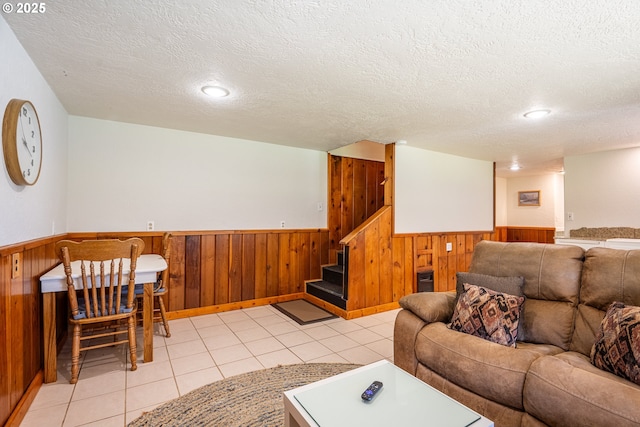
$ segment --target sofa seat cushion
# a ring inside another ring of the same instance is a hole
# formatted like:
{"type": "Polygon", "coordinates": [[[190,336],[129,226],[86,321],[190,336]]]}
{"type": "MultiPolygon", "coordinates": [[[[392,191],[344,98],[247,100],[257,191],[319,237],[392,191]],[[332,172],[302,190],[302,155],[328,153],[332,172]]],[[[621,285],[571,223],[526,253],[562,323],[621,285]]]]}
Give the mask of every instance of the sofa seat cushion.
{"type": "Polygon", "coordinates": [[[550,345],[519,342],[517,348],[508,347],[485,340],[481,338],[449,329],[443,322],[427,324],[417,335],[415,349],[418,361],[436,373],[457,385],[483,397],[518,410],[523,410],[522,391],[526,374],[533,361],[542,356],[561,352],[560,348],[550,345]]]}
{"type": "Polygon", "coordinates": [[[637,426],[640,422],[640,386],[597,368],[590,363],[589,357],[577,352],[567,352],[556,355],[539,358],[533,362],[526,379],[524,389],[524,406],[527,412],[549,425],[576,426],[596,425],[623,426],[637,426]]]}
{"type": "MultiPolygon", "coordinates": [[[[508,407],[487,399],[457,385],[439,375],[419,363],[416,372],[416,377],[465,406],[491,420],[496,427],[505,426],[520,426],[525,412],[508,407]]],[[[438,427],[426,422],[429,420],[424,420],[422,425],[427,426],[438,427]]],[[[470,427],[476,426],[472,423],[470,427]]]]}

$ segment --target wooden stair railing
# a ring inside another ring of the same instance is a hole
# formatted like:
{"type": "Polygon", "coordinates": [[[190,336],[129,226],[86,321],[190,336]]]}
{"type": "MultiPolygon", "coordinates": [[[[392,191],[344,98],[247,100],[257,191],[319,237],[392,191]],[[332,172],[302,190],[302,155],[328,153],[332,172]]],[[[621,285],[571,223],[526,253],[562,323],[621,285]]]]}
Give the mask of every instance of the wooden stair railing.
{"type": "Polygon", "coordinates": [[[349,243],[366,229],[370,226],[371,223],[378,221],[381,216],[386,212],[391,210],[391,206],[383,206],[366,220],[343,238],[341,239],[339,243],[344,246],[349,244],[349,243]]]}
{"type": "Polygon", "coordinates": [[[347,311],[360,310],[392,303],[393,299],[393,270],[392,243],[392,206],[384,206],[341,240],[339,244],[343,246],[347,263],[345,267],[345,281],[347,288],[347,311]]]}

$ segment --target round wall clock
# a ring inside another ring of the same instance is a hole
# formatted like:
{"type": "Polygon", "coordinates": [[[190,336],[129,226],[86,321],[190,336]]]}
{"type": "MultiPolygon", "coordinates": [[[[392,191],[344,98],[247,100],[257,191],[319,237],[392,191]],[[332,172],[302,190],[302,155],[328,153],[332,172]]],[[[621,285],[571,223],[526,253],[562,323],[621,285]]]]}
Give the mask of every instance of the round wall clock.
{"type": "Polygon", "coordinates": [[[32,103],[26,100],[12,99],[7,105],[4,116],[2,130],[2,138],[4,158],[8,173],[13,182],[19,185],[34,185],[40,176],[42,157],[42,142],[40,124],[36,110],[32,103]]]}

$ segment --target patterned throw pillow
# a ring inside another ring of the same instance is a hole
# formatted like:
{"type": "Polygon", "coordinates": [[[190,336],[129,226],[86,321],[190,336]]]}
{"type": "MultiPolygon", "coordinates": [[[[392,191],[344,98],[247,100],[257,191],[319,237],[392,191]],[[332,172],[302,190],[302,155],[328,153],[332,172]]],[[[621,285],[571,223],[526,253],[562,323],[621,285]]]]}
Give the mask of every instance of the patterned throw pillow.
{"type": "Polygon", "coordinates": [[[457,301],[449,328],[476,336],[499,344],[515,348],[521,308],[525,297],[501,293],[482,287],[463,283],[464,291],[457,301]]]}
{"type": "Polygon", "coordinates": [[[590,355],[592,364],[597,367],[629,380],[640,385],[640,307],[626,305],[621,302],[614,302],[609,307],[602,322],[590,355]]]}

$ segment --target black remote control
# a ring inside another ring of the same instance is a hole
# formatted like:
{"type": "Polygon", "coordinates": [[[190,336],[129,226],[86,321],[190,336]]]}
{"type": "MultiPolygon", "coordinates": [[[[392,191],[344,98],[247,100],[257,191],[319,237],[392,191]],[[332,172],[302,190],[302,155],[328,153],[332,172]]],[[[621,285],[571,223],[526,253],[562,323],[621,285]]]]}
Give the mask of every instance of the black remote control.
{"type": "Polygon", "coordinates": [[[383,383],[379,381],[375,381],[362,393],[361,398],[366,401],[371,401],[375,396],[379,390],[383,387],[383,383]]]}

